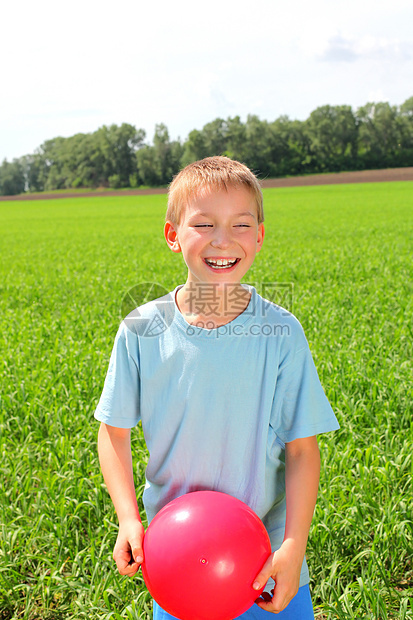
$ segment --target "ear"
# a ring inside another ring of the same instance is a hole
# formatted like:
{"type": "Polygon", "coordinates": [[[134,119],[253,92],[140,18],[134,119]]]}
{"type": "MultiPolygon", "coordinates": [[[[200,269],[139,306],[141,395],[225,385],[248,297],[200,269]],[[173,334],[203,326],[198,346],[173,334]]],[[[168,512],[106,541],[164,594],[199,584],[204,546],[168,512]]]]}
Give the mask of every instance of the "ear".
{"type": "Polygon", "coordinates": [[[169,221],[166,221],[164,229],[164,235],[167,243],[169,247],[172,251],[177,253],[181,252],[181,249],[178,238],[178,227],[173,224],[169,221]]]}
{"type": "Polygon", "coordinates": [[[262,247],[265,234],[264,224],[262,223],[258,225],[257,244],[257,252],[261,250],[262,247]]]}

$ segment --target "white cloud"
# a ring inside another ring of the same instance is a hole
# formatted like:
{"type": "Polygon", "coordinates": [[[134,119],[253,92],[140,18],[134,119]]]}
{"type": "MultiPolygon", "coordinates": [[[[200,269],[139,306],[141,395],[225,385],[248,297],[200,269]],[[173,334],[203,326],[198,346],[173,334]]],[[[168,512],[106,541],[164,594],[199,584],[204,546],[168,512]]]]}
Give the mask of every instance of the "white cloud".
{"type": "Polygon", "coordinates": [[[377,37],[369,35],[357,38],[336,34],[325,43],[323,48],[317,56],[318,60],[330,62],[354,62],[358,60],[378,60],[388,62],[402,62],[411,60],[413,57],[413,43],[408,41],[383,37],[377,37]]]}
{"type": "Polygon", "coordinates": [[[386,100],[386,96],[383,90],[384,89],[379,88],[378,89],[369,91],[366,103],[369,102],[385,101],[386,100]]]}

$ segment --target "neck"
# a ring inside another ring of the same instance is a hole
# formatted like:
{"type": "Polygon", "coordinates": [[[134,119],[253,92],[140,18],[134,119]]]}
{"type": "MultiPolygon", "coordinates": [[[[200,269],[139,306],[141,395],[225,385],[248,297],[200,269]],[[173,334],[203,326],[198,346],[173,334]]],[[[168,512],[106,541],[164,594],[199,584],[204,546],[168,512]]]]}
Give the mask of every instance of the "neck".
{"type": "Polygon", "coordinates": [[[177,291],[176,300],[177,304],[180,311],[188,323],[209,329],[215,328],[228,323],[233,320],[243,312],[248,305],[251,296],[250,292],[239,283],[208,283],[202,282],[196,283],[187,281],[185,285],[177,291]]]}

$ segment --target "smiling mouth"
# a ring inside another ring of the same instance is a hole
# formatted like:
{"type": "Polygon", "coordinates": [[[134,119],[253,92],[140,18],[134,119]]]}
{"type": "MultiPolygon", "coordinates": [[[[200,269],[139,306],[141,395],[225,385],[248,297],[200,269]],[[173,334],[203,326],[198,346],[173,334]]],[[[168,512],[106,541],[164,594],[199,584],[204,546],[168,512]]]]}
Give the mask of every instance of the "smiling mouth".
{"type": "Polygon", "coordinates": [[[204,260],[208,266],[216,270],[220,270],[229,269],[235,266],[240,260],[239,258],[231,259],[209,259],[205,258],[204,260]]]}

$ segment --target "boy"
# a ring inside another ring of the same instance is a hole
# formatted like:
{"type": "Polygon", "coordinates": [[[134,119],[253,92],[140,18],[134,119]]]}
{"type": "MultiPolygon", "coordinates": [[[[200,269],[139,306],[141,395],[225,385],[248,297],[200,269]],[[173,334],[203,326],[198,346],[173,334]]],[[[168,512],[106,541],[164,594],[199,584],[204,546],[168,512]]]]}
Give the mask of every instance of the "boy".
{"type": "MultiPolygon", "coordinates": [[[[246,502],[262,518],[271,539],[273,552],[253,583],[256,589],[268,582],[266,592],[242,618],[264,618],[270,612],[281,613],[281,618],[313,618],[305,550],[317,494],[320,464],[316,434],[337,429],[338,424],[320,384],[302,328],[291,314],[262,298],[253,287],[241,284],[264,240],[262,193],[257,179],[247,167],[226,157],[211,157],[189,165],[177,175],[170,187],[164,235],[172,252],[181,253],[188,269],[187,281],[165,297],[140,307],[122,322],[115,341],[104,389],[94,417],[101,421],[99,433],[99,454],[103,474],[119,519],[119,531],[113,554],[120,574],[134,575],[143,561],[142,543],[144,532],[137,506],[132,467],[130,429],[141,420],[149,456],[143,500],[149,521],[168,502],[186,492],[209,489],[228,493],[246,502]]],[[[154,603],[154,620],[171,618],[154,603]]]]}

